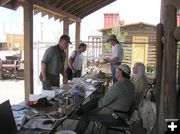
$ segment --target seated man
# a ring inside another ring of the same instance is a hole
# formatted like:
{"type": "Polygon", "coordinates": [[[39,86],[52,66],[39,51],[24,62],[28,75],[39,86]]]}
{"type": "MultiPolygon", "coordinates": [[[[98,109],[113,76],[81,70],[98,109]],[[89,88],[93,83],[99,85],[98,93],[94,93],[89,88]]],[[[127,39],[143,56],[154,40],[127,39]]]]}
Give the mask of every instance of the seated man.
{"type": "MultiPolygon", "coordinates": [[[[93,99],[83,106],[81,110],[78,110],[78,112],[83,112],[82,116],[77,125],[75,131],[79,134],[84,134],[86,129],[88,126],[90,120],[93,121],[95,121],[105,123],[115,124],[120,123],[120,120],[115,117],[112,116],[113,110],[128,111],[131,105],[135,98],[135,88],[133,84],[129,79],[130,79],[130,74],[131,72],[129,66],[124,64],[120,64],[116,69],[116,73],[115,75],[118,81],[112,85],[108,91],[103,98],[99,100],[97,99],[93,99]]],[[[123,115],[118,115],[118,116],[123,118],[123,115]]]]}

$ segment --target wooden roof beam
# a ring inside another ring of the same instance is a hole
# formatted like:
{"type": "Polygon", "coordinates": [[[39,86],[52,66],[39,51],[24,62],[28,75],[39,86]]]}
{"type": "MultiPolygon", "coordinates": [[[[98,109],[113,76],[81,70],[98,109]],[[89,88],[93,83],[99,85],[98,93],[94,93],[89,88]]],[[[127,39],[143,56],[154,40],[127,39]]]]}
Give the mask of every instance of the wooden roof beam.
{"type": "MultiPolygon", "coordinates": [[[[105,6],[103,5],[107,5],[113,2],[111,1],[113,0],[108,0],[110,1],[100,1],[102,2],[98,3],[98,6],[95,6],[96,4],[90,6],[92,7],[88,8],[84,11],[81,12],[84,14],[79,13],[81,14],[77,15],[78,17],[82,18],[88,15],[88,14],[96,11],[103,7],[105,6]]],[[[115,1],[116,0],[114,0],[114,1],[115,1]]]]}
{"type": "Polygon", "coordinates": [[[48,4],[51,5],[52,5],[58,1],[56,0],[50,0],[48,4]]]}
{"type": "MultiPolygon", "coordinates": [[[[73,13],[78,10],[82,8],[87,6],[95,0],[89,0],[85,2],[84,1],[81,5],[79,2],[79,6],[78,7],[74,7],[74,5],[77,5],[75,4],[74,4],[69,8],[66,9],[67,12],[73,13]]],[[[78,1],[80,2],[82,1],[78,1]]]]}
{"type": "MultiPolygon", "coordinates": [[[[50,18],[54,17],[54,21],[55,20],[59,19],[60,23],[63,19],[64,21],[64,17],[61,16],[57,14],[58,15],[55,15],[49,12],[43,10],[37,9],[35,10],[39,10],[35,12],[40,12],[41,13],[41,17],[43,17],[47,15],[49,20],[50,18]]],[[[71,24],[75,22],[71,20],[70,21],[69,19],[69,24],[71,24]]],[[[79,20],[79,22],[80,22],[80,21],[79,20]]]]}
{"type": "Polygon", "coordinates": [[[10,0],[1,0],[0,3],[1,6],[3,6],[12,1],[10,0]]]}
{"type": "Polygon", "coordinates": [[[64,9],[62,8],[67,5],[73,1],[74,0],[69,0],[63,3],[59,2],[56,6],[57,7],[61,7],[59,6],[63,7],[60,9],[64,9]]]}
{"type": "Polygon", "coordinates": [[[47,15],[47,13],[43,11],[39,11],[41,12],[41,17],[43,17],[47,15]]]}
{"type": "Polygon", "coordinates": [[[78,22],[82,20],[81,19],[77,17],[62,10],[52,6],[44,3],[40,1],[33,1],[34,7],[38,8],[39,9],[43,10],[54,15],[56,15],[64,17],[70,17],[68,18],[72,21],[78,22]]]}
{"type": "Polygon", "coordinates": [[[103,5],[108,5],[105,3],[111,3],[113,1],[111,0],[111,2],[110,1],[110,0],[109,1],[105,0],[107,1],[103,0],[99,0],[98,2],[90,4],[88,4],[86,9],[82,8],[84,7],[79,8],[79,10],[74,10],[72,13],[78,16],[79,16],[79,14],[86,12],[88,11],[86,10],[89,10],[88,13],[91,11],[93,11],[93,9],[99,9],[99,7],[103,7],[103,5]]]}
{"type": "Polygon", "coordinates": [[[40,11],[36,9],[34,9],[34,15],[38,14],[39,12],[40,14],[40,11]]]}
{"type": "Polygon", "coordinates": [[[15,10],[22,4],[22,0],[0,0],[0,6],[14,10],[15,10]]]}
{"type": "Polygon", "coordinates": [[[48,14],[48,19],[50,19],[54,17],[52,14],[48,14]]]}
{"type": "Polygon", "coordinates": [[[50,0],[43,0],[48,4],[50,0]]]}
{"type": "Polygon", "coordinates": [[[57,1],[53,3],[53,6],[58,7],[55,5],[57,5],[62,1],[60,0],[55,0],[57,1]]]}
{"type": "Polygon", "coordinates": [[[75,3],[70,5],[65,5],[61,6],[63,10],[64,8],[67,12],[68,11],[72,9],[77,5],[81,5],[83,3],[80,3],[84,1],[85,0],[80,0],[75,3]]]}
{"type": "Polygon", "coordinates": [[[60,20],[58,16],[54,16],[54,21],[58,20],[58,18],[60,22],[60,20]]]}

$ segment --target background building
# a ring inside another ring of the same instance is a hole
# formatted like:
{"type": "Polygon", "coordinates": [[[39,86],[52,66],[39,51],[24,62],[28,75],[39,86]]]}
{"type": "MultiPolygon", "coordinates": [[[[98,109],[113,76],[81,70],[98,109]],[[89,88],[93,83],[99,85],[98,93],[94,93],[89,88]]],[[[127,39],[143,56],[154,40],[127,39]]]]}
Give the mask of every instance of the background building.
{"type": "MultiPolygon", "coordinates": [[[[118,38],[123,46],[124,52],[124,56],[123,63],[125,63],[131,66],[133,66],[134,63],[138,61],[143,63],[147,66],[152,65],[150,66],[155,66],[156,62],[156,26],[150,24],[146,24],[141,22],[140,23],[125,25],[124,25],[115,29],[119,30],[119,34],[116,34],[118,38]],[[123,36],[123,38],[120,37],[123,36]]],[[[101,29],[103,36],[108,36],[110,32],[111,34],[113,29],[111,26],[111,28],[101,29]]]]}
{"type": "Polygon", "coordinates": [[[7,32],[6,37],[6,41],[4,42],[0,42],[0,50],[3,51],[8,51],[9,50],[10,51],[15,50],[15,51],[19,50],[23,51],[24,49],[24,36],[19,34],[8,34],[7,32]]]}
{"type": "Polygon", "coordinates": [[[23,35],[15,34],[6,34],[6,36],[7,46],[8,50],[24,50],[24,36],[23,35]]]}

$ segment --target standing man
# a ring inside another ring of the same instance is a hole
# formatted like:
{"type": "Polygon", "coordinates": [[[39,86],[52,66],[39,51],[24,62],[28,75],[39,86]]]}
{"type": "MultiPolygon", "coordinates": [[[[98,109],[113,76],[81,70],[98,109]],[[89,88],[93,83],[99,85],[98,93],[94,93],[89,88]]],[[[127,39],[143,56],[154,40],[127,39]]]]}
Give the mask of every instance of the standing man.
{"type": "Polygon", "coordinates": [[[69,67],[71,68],[72,72],[72,78],[74,78],[81,77],[82,71],[82,67],[83,55],[82,53],[86,51],[87,45],[88,44],[82,43],[79,45],[79,49],[75,51],[74,50],[70,56],[69,60],[68,61],[69,67]]]}
{"type": "Polygon", "coordinates": [[[70,38],[69,36],[64,34],[60,37],[59,42],[56,46],[50,46],[45,52],[41,62],[41,72],[40,79],[42,82],[43,89],[48,90],[52,89],[51,88],[51,86],[55,86],[59,87],[60,82],[60,78],[59,74],[61,73],[63,77],[63,83],[67,83],[66,73],[65,73],[64,69],[64,65],[66,57],[65,51],[63,51],[67,48],[68,48],[69,43],[71,44],[70,38]]]}
{"type": "Polygon", "coordinates": [[[118,66],[122,63],[123,57],[123,50],[122,46],[119,42],[116,37],[117,36],[113,34],[109,36],[107,40],[108,44],[109,42],[112,47],[112,57],[107,59],[104,59],[104,63],[110,63],[111,65],[111,70],[113,82],[114,84],[117,80],[115,77],[115,72],[116,66],[118,66]]]}

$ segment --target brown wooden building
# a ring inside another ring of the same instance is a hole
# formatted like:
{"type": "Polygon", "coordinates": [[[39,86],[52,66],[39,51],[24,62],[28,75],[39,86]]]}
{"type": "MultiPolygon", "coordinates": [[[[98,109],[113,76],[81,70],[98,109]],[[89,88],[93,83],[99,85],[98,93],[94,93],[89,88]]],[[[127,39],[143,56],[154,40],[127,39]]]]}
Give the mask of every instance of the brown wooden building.
{"type": "Polygon", "coordinates": [[[23,35],[15,34],[6,34],[6,36],[7,46],[8,50],[24,50],[24,36],[23,35]]]}
{"type": "Polygon", "coordinates": [[[6,34],[6,42],[0,42],[0,50],[7,50],[5,51],[10,50],[22,50],[23,52],[24,48],[24,36],[19,34],[6,34]]]}
{"type": "MultiPolygon", "coordinates": [[[[123,63],[125,63],[131,66],[133,66],[134,63],[138,61],[143,63],[147,66],[152,65],[150,66],[155,66],[156,62],[156,26],[154,25],[144,23],[140,22],[140,23],[131,24],[120,26],[122,27],[118,27],[115,29],[118,29],[120,34],[118,35],[121,36],[121,34],[125,33],[127,34],[124,39],[125,40],[121,43],[123,46],[124,52],[124,56],[123,63]]],[[[113,28],[108,28],[100,30],[103,34],[104,37],[108,36],[109,32],[110,34],[113,28]]]]}
{"type": "Polygon", "coordinates": [[[0,42],[0,51],[3,51],[8,50],[7,43],[8,42],[0,42]]]}

